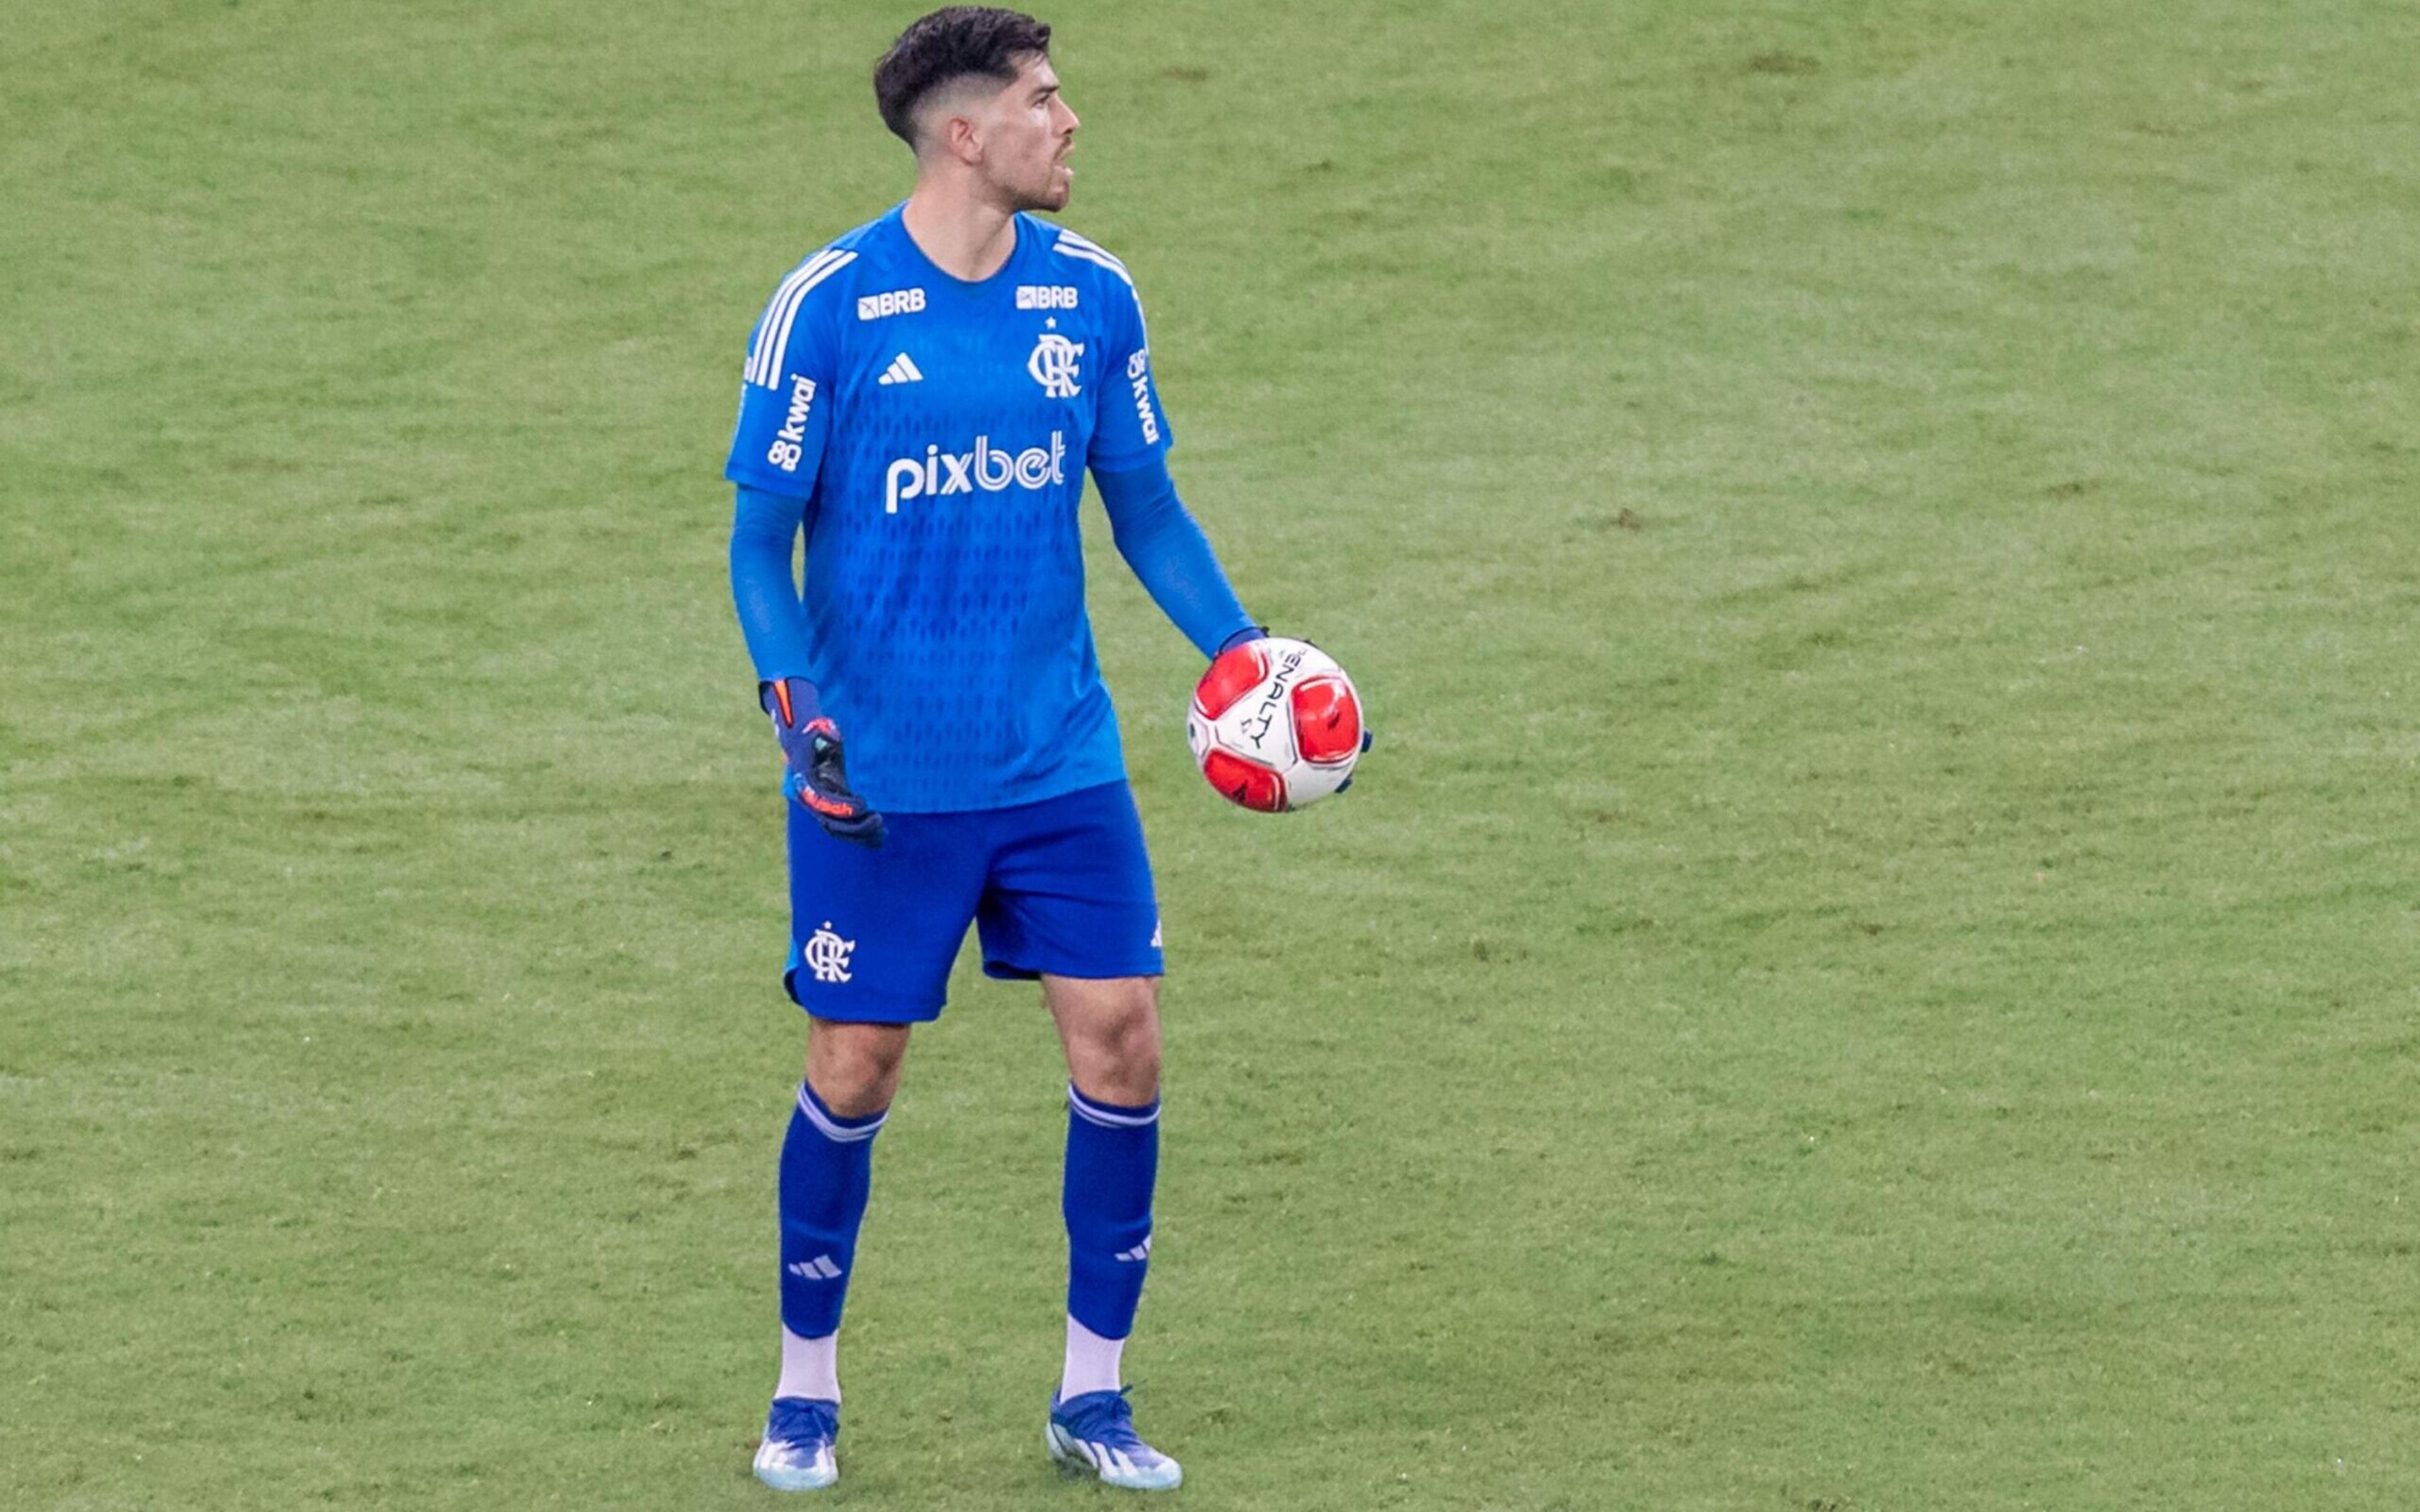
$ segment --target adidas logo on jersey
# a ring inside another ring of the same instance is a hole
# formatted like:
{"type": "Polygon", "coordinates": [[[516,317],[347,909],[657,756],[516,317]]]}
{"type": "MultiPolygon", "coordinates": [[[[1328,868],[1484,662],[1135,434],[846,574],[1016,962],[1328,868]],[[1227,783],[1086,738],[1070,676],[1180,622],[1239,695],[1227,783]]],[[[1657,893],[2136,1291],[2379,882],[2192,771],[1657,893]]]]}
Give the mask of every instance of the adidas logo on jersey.
{"type": "Polygon", "coordinates": [[[922,381],[923,376],[905,351],[897,355],[877,380],[879,385],[889,385],[922,381]]]}
{"type": "Polygon", "coordinates": [[[1038,446],[1013,453],[993,448],[987,436],[978,436],[970,452],[953,455],[928,444],[923,457],[904,456],[893,459],[886,471],[886,514],[897,514],[900,502],[922,497],[983,492],[1001,493],[1014,486],[1032,491],[1064,482],[1064,433],[1054,429],[1047,449],[1038,446]]]}

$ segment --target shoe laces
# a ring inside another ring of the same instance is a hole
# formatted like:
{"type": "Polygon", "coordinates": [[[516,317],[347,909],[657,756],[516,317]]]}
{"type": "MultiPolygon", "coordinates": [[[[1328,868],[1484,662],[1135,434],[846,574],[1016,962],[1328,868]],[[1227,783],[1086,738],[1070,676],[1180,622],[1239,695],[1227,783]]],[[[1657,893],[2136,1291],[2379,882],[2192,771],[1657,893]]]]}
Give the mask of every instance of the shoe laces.
{"type": "Polygon", "coordinates": [[[772,1401],[766,1436],[768,1440],[808,1447],[835,1442],[837,1435],[837,1408],[835,1403],[818,1399],[785,1397],[772,1401]]]}
{"type": "Polygon", "coordinates": [[[1132,1421],[1132,1408],[1126,1395],[1134,1388],[1130,1385],[1109,1391],[1090,1393],[1061,1405],[1061,1423],[1072,1435],[1089,1442],[1104,1443],[1130,1453],[1137,1450],[1156,1456],[1136,1432],[1132,1421]]]}

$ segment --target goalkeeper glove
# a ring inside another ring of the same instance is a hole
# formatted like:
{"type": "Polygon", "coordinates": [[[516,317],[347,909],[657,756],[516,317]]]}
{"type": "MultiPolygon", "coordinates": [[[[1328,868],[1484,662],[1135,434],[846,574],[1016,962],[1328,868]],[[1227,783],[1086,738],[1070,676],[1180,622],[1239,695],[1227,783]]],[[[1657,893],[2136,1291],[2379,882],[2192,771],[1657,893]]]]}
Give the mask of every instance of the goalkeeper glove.
{"type": "Polygon", "coordinates": [[[843,745],[835,724],[821,712],[814,686],[804,678],[791,677],[760,684],[760,702],[770,717],[785,759],[784,795],[808,810],[826,831],[837,839],[876,848],[881,844],[884,820],[849,788],[845,769],[843,745]]]}
{"type": "MultiPolygon", "coordinates": [[[[1369,751],[1374,743],[1374,733],[1365,725],[1360,735],[1359,748],[1364,754],[1369,751]]],[[[1341,794],[1352,787],[1354,778],[1349,775],[1337,786],[1336,793],[1341,794]]]]}

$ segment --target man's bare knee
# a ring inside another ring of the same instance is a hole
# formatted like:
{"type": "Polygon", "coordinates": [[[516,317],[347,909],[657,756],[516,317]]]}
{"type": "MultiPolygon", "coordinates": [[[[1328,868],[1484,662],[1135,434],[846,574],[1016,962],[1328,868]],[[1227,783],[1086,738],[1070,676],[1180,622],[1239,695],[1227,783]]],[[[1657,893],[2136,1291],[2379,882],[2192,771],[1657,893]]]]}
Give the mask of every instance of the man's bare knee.
{"type": "Polygon", "coordinates": [[[907,1025],[848,1023],[811,1017],[805,1080],[831,1113],[843,1118],[866,1117],[887,1109],[896,1093],[909,1034],[907,1025]]]}
{"type": "Polygon", "coordinates": [[[1083,1096],[1120,1105],[1141,1105],[1156,1098],[1162,1068],[1156,978],[1130,978],[1101,980],[1045,978],[1045,995],[1061,1034],[1072,1081],[1083,1096]]]}

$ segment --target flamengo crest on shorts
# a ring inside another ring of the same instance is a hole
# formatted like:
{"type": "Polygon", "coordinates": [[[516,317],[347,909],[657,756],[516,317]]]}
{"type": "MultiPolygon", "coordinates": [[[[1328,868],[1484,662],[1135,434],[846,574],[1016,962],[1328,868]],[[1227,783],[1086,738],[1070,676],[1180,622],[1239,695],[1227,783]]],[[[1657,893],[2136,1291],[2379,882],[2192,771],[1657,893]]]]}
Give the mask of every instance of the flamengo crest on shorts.
{"type": "Polygon", "coordinates": [[[850,958],[856,947],[856,941],[844,939],[832,932],[829,919],[801,946],[802,961],[817,981],[844,984],[851,980],[849,968],[850,958]]]}
{"type": "Polygon", "coordinates": [[[785,982],[793,1000],[815,1017],[849,1022],[913,1023],[938,1017],[970,923],[976,927],[987,976],[1023,980],[1045,974],[1092,979],[1161,975],[1165,964],[1157,941],[1158,911],[1140,821],[1127,783],[1113,781],[1030,804],[947,814],[904,812],[886,816],[884,843],[875,850],[832,838],[800,805],[787,806],[791,936],[785,982]]]}

